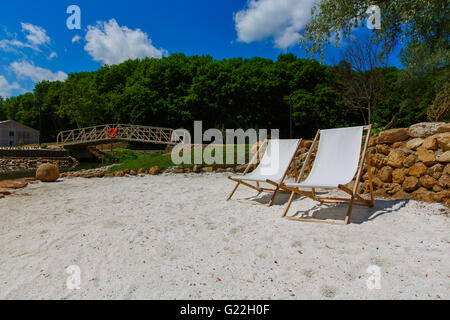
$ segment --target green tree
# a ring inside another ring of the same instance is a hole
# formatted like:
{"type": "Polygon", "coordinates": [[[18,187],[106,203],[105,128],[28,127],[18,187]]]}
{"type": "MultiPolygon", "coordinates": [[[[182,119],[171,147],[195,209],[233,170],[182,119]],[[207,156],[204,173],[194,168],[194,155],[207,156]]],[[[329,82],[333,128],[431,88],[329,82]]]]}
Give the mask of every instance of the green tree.
{"type": "Polygon", "coordinates": [[[424,52],[429,52],[425,60],[413,59],[423,64],[428,64],[434,60],[434,65],[439,65],[443,61],[448,61],[448,32],[449,28],[448,21],[448,1],[444,0],[350,0],[343,1],[338,0],[321,0],[313,7],[311,20],[306,26],[303,41],[308,51],[313,54],[324,51],[328,44],[336,44],[342,39],[350,36],[353,29],[359,26],[364,26],[368,17],[367,9],[374,4],[380,7],[382,16],[381,29],[374,31],[374,39],[383,44],[384,53],[388,53],[399,43],[406,44],[408,53],[411,57],[424,52]]]}
{"type": "MultiPolygon", "coordinates": [[[[44,141],[55,141],[58,131],[109,123],[125,123],[167,127],[192,129],[194,120],[203,120],[204,128],[281,129],[281,137],[289,136],[289,105],[293,104],[294,132],[296,137],[312,137],[317,129],[363,124],[365,119],[360,113],[343,105],[340,79],[343,70],[338,67],[331,67],[311,59],[300,59],[291,54],[280,55],[275,61],[257,57],[250,59],[237,58],[216,60],[209,56],[196,56],[188,57],[182,54],[174,54],[160,59],[151,58],[131,60],[112,66],[104,66],[96,71],[70,74],[66,81],[42,81],[34,87],[35,92],[0,100],[0,116],[5,119],[14,119],[35,127],[39,127],[39,106],[42,114],[42,136],[44,141]]],[[[426,120],[428,106],[434,104],[436,94],[443,91],[443,83],[448,80],[448,72],[441,68],[427,73],[417,80],[402,70],[377,66],[383,76],[385,84],[372,112],[373,123],[378,127],[386,126],[393,118],[396,125],[407,126],[415,122],[426,120]]],[[[350,67],[351,74],[359,78],[364,78],[364,71],[350,67]]]]}
{"type": "Polygon", "coordinates": [[[4,109],[4,100],[2,96],[0,96],[0,121],[5,120],[6,117],[6,113],[4,109]]]}

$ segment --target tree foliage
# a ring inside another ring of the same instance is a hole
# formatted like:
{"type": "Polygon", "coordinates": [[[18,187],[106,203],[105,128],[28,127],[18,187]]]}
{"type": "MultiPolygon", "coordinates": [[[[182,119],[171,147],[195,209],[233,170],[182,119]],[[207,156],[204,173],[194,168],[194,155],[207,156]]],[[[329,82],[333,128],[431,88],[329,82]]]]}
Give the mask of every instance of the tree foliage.
{"type": "Polygon", "coordinates": [[[385,86],[385,74],[388,70],[385,65],[382,59],[379,58],[379,47],[368,38],[361,41],[353,40],[344,50],[342,54],[342,61],[337,67],[337,81],[342,103],[349,108],[360,111],[366,125],[372,123],[372,115],[376,107],[378,107],[385,96],[383,91],[385,86]]]}
{"type": "MultiPolygon", "coordinates": [[[[450,30],[448,0],[319,0],[312,10],[312,18],[305,28],[301,43],[310,54],[314,55],[319,53],[323,56],[325,49],[332,44],[337,45],[342,39],[351,38],[354,30],[359,27],[365,27],[369,15],[368,8],[373,5],[378,5],[381,11],[381,29],[373,29],[372,40],[383,48],[378,55],[379,59],[386,58],[398,44],[402,44],[401,57],[402,64],[406,67],[399,72],[390,70],[383,78],[389,82],[382,93],[382,100],[377,103],[377,110],[374,110],[374,118],[372,122],[377,126],[382,126],[388,115],[396,125],[403,126],[426,119],[427,109],[429,114],[434,114],[438,105],[442,105],[449,79],[449,57],[448,30],[450,30]]],[[[354,63],[349,63],[350,67],[356,72],[344,69],[347,74],[347,80],[353,80],[353,83],[363,83],[354,79],[368,74],[359,72],[354,63]]],[[[448,112],[443,112],[439,119],[448,121],[448,112]]],[[[351,106],[350,100],[345,105],[351,106]]],[[[387,71],[377,68],[373,70],[387,71]]]]}
{"type": "Polygon", "coordinates": [[[440,121],[443,119],[450,119],[450,86],[447,84],[443,89],[443,90],[438,93],[432,105],[428,108],[427,113],[428,119],[431,121],[440,121]]]}
{"type": "Polygon", "coordinates": [[[374,31],[374,39],[383,44],[384,49],[387,54],[399,43],[406,45],[410,49],[409,54],[414,56],[414,51],[421,47],[421,51],[427,51],[433,55],[427,57],[426,62],[432,60],[448,61],[448,35],[449,25],[448,18],[449,14],[447,0],[336,0],[321,0],[313,7],[311,21],[306,25],[303,41],[308,51],[314,54],[322,51],[330,44],[336,44],[341,40],[349,37],[354,29],[360,26],[365,26],[368,15],[367,10],[372,4],[380,7],[382,16],[381,29],[374,31]]]}
{"type": "MultiPolygon", "coordinates": [[[[298,137],[312,137],[317,129],[364,124],[364,119],[360,113],[345,106],[342,99],[339,80],[341,70],[337,67],[322,65],[318,61],[298,58],[291,54],[281,55],[276,61],[256,57],[251,59],[238,58],[215,60],[209,56],[196,56],[188,57],[182,54],[175,54],[161,59],[129,60],[118,65],[104,66],[96,71],[70,74],[65,82],[44,81],[37,84],[33,92],[18,96],[0,100],[0,120],[12,119],[39,129],[39,113],[41,109],[42,141],[55,141],[57,133],[62,130],[108,123],[125,123],[176,128],[192,129],[194,120],[203,120],[203,128],[236,129],[241,128],[280,129],[282,137],[289,137],[289,118],[290,102],[293,106],[294,134],[298,137]]],[[[373,123],[380,127],[385,126],[396,114],[401,125],[426,120],[428,107],[434,100],[436,77],[429,75],[429,86],[424,86],[422,101],[413,115],[403,109],[405,97],[397,86],[400,71],[395,68],[382,68],[385,85],[373,111],[373,123]]]]}

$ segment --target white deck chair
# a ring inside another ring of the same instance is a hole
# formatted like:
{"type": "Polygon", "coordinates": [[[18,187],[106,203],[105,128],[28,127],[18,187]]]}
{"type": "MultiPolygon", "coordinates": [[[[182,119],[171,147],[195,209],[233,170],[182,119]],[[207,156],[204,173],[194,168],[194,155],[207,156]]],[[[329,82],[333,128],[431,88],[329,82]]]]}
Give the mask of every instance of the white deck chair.
{"type": "Polygon", "coordinates": [[[308,222],[321,222],[330,223],[326,221],[314,219],[302,219],[286,216],[289,210],[296,194],[303,195],[321,203],[328,203],[349,204],[349,208],[345,220],[344,224],[349,224],[354,203],[373,207],[374,205],[372,178],[369,161],[367,161],[369,180],[369,184],[371,200],[366,200],[359,195],[360,181],[371,131],[371,126],[366,127],[357,127],[326,130],[319,130],[307,157],[296,183],[288,183],[280,185],[282,189],[292,192],[288,205],[284,213],[283,217],[292,220],[308,222]],[[331,189],[339,189],[349,194],[352,198],[338,198],[320,197],[316,196],[316,188],[331,189]],[[310,157],[320,136],[319,145],[314,164],[308,177],[303,182],[299,182],[309,164],[310,157]],[[346,185],[356,178],[353,190],[347,189],[346,185]],[[362,148],[363,131],[367,131],[365,142],[362,148]],[[300,189],[313,189],[311,194],[300,189]]]}
{"type": "MultiPolygon", "coordinates": [[[[229,179],[238,183],[226,201],[230,200],[240,185],[244,185],[260,192],[274,192],[273,196],[268,206],[272,206],[276,196],[280,190],[280,185],[285,179],[289,168],[293,162],[295,167],[295,156],[300,146],[301,140],[294,140],[270,140],[268,143],[266,140],[254,156],[258,157],[260,152],[267,145],[263,158],[257,168],[253,172],[249,173],[248,172],[253,164],[254,165],[256,158],[254,158],[244,172],[242,176],[237,176],[229,177],[229,179]],[[260,183],[267,183],[275,186],[275,189],[264,188],[260,187],[260,183]],[[251,184],[253,182],[257,184],[255,186],[251,184]]],[[[297,172],[296,167],[294,172],[297,172]]]]}

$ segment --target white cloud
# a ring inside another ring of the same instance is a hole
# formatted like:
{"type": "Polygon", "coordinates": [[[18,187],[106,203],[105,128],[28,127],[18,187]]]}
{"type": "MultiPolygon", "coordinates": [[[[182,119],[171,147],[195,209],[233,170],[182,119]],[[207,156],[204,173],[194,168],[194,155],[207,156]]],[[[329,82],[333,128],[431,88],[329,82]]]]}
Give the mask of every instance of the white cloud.
{"type": "Polygon", "coordinates": [[[3,26],[3,30],[8,37],[12,38],[14,36],[13,33],[9,32],[7,27],[5,26],[3,26]]]}
{"type": "Polygon", "coordinates": [[[72,43],[78,42],[82,39],[79,35],[75,35],[72,39],[72,43]]]}
{"type": "Polygon", "coordinates": [[[28,78],[35,82],[39,82],[44,80],[55,81],[60,80],[58,81],[63,81],[67,78],[67,74],[61,71],[58,71],[54,73],[50,70],[36,66],[32,63],[25,61],[20,62],[14,62],[11,64],[11,68],[18,78],[28,78]]]}
{"type": "Polygon", "coordinates": [[[20,85],[16,82],[13,82],[11,85],[4,76],[0,75],[0,96],[3,97],[9,97],[11,94],[13,89],[14,90],[21,89],[20,85]]]}
{"type": "Polygon", "coordinates": [[[50,37],[47,37],[46,30],[38,26],[29,23],[25,23],[21,23],[22,28],[22,32],[26,34],[25,36],[27,40],[26,42],[21,41],[17,39],[17,35],[9,32],[5,28],[5,32],[9,38],[14,37],[14,39],[6,39],[0,40],[0,49],[6,51],[20,53],[19,49],[26,48],[30,48],[36,51],[40,52],[42,50],[38,47],[41,45],[45,45],[50,44],[50,37]]]}
{"type": "Polygon", "coordinates": [[[22,21],[21,25],[22,27],[22,31],[28,33],[26,37],[29,43],[36,45],[49,44],[50,42],[50,37],[47,36],[46,31],[46,30],[38,26],[28,23],[23,23],[22,21]]]}
{"type": "Polygon", "coordinates": [[[274,47],[285,49],[297,43],[301,37],[300,32],[309,20],[311,15],[311,10],[314,4],[318,0],[249,0],[246,7],[242,10],[236,13],[234,17],[236,30],[238,34],[238,41],[248,43],[263,40],[269,38],[274,38],[274,47]]]}
{"type": "Polygon", "coordinates": [[[88,26],[88,31],[85,37],[87,43],[84,48],[93,58],[96,61],[102,62],[106,64],[117,64],[126,60],[146,57],[161,58],[168,53],[163,49],[158,49],[152,45],[152,40],[148,38],[148,35],[139,29],[132,30],[125,26],[120,27],[114,18],[107,22],[98,22],[96,26],[88,26]]]}
{"type": "Polygon", "coordinates": [[[15,39],[10,40],[6,39],[2,39],[4,40],[0,40],[0,49],[1,49],[5,51],[19,52],[15,49],[18,48],[26,48],[26,47],[35,49],[34,48],[32,45],[25,43],[15,39]]]}
{"type": "Polygon", "coordinates": [[[59,55],[55,52],[51,52],[47,59],[49,60],[53,60],[52,59],[57,57],[59,55]]]}

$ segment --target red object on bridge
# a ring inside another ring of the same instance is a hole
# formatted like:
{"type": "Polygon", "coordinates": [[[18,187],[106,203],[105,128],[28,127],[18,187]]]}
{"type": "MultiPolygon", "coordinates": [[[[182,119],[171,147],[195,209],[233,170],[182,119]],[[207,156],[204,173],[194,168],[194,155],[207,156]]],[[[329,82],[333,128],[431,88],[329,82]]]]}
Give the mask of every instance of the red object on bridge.
{"type": "Polygon", "coordinates": [[[108,136],[112,139],[116,138],[118,135],[118,130],[116,128],[112,128],[108,130],[108,136]]]}

